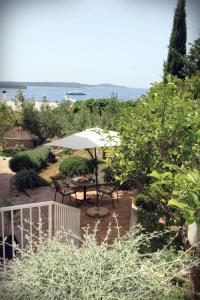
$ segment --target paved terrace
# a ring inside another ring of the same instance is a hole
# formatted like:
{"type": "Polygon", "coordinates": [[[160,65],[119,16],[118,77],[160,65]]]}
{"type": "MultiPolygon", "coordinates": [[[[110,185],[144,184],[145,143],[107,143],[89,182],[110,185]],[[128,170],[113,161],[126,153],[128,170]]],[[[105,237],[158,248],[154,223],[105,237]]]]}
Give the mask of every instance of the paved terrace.
{"type": "MultiPolygon", "coordinates": [[[[132,191],[119,191],[119,208],[115,200],[115,209],[113,209],[111,200],[105,198],[103,201],[102,206],[108,208],[110,212],[109,216],[101,219],[97,235],[98,241],[104,239],[109,224],[111,224],[112,230],[110,237],[110,242],[117,236],[117,232],[115,220],[113,217],[113,213],[117,214],[118,223],[120,227],[120,232],[123,236],[129,229],[136,221],[136,215],[135,211],[131,210],[132,197],[136,194],[136,190],[132,191]]],[[[31,190],[27,190],[30,197],[21,192],[17,198],[16,196],[14,205],[33,203],[45,201],[50,201],[54,199],[54,188],[50,187],[42,187],[31,190]]],[[[10,179],[13,175],[8,166],[8,160],[0,160],[0,199],[4,196],[9,192],[9,183],[10,179]]],[[[96,218],[91,218],[86,215],[86,210],[94,205],[84,203],[79,207],[81,211],[81,232],[83,233],[82,228],[88,225],[93,228],[98,219],[96,218]]],[[[96,194],[94,190],[87,191],[88,196],[95,199],[96,194]]],[[[67,196],[64,203],[70,205],[75,205],[75,199],[70,204],[67,196]]],[[[78,199],[83,197],[83,191],[78,191],[77,195],[78,199]]],[[[55,201],[61,202],[61,195],[57,193],[57,200],[55,201]]]]}

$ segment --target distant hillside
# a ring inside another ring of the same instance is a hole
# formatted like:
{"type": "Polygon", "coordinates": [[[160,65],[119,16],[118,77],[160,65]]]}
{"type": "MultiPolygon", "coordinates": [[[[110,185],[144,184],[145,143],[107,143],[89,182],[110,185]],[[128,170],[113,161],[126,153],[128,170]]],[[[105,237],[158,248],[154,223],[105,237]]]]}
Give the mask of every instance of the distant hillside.
{"type": "Polygon", "coordinates": [[[15,82],[0,82],[0,88],[4,88],[5,89],[9,88],[22,89],[26,89],[26,87],[27,87],[25,83],[15,82]]]}
{"type": "Polygon", "coordinates": [[[96,87],[115,87],[126,88],[126,86],[116,85],[105,83],[101,84],[93,85],[96,87]]]}
{"type": "Polygon", "coordinates": [[[28,86],[37,86],[56,87],[68,87],[77,88],[94,87],[125,87],[123,86],[108,84],[99,84],[95,85],[87,84],[83,84],[75,82],[6,82],[0,81],[0,88],[16,88],[20,89],[21,88],[25,88],[28,86]]]}

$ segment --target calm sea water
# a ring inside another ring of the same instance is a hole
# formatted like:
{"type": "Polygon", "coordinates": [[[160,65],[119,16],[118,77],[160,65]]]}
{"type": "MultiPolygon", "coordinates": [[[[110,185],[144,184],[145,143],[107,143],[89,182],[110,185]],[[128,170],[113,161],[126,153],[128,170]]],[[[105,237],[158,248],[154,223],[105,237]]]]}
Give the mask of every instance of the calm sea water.
{"type": "MultiPolygon", "coordinates": [[[[78,90],[87,94],[83,96],[74,95],[68,97],[78,100],[85,100],[91,98],[97,99],[100,98],[110,98],[113,94],[117,94],[118,99],[126,100],[131,99],[133,100],[146,93],[147,89],[139,88],[114,87],[85,87],[78,90]]],[[[40,101],[45,94],[48,101],[61,101],[67,96],[66,93],[70,91],[74,91],[76,89],[68,87],[67,88],[59,87],[53,87],[29,86],[25,89],[23,91],[24,96],[28,98],[32,98],[33,97],[36,101],[40,101]]],[[[17,89],[6,89],[7,93],[7,100],[13,99],[17,92],[17,89]]],[[[2,89],[0,89],[0,95],[2,95],[2,89]]]]}

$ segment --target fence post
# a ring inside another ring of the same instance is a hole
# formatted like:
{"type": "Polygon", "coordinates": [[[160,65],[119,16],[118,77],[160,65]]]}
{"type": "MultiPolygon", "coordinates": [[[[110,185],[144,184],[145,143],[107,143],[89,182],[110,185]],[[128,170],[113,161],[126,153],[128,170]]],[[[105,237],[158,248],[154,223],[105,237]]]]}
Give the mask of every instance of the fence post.
{"type": "Polygon", "coordinates": [[[49,204],[48,209],[48,224],[49,238],[50,240],[52,237],[52,204],[49,204]]]}

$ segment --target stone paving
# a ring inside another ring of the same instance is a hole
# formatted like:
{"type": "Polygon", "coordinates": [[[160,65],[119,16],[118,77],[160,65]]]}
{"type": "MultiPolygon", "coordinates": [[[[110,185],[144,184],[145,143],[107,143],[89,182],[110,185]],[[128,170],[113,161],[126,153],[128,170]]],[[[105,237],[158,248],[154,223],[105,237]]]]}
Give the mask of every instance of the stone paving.
{"type": "MultiPolygon", "coordinates": [[[[108,208],[110,213],[107,217],[100,219],[100,223],[98,227],[97,237],[98,241],[102,241],[104,238],[108,228],[109,223],[112,229],[110,236],[110,242],[117,236],[116,222],[113,214],[117,215],[117,220],[120,227],[120,234],[124,235],[130,228],[130,220],[132,220],[132,226],[136,221],[136,210],[132,209],[132,198],[135,192],[125,191],[119,191],[119,208],[115,200],[115,208],[113,209],[111,200],[108,198],[102,201],[101,206],[108,208]]],[[[32,190],[27,190],[32,199],[32,202],[50,201],[54,199],[54,189],[50,187],[42,187],[32,190]]],[[[93,229],[95,225],[99,218],[91,218],[86,215],[87,209],[94,206],[94,205],[88,203],[84,203],[79,206],[81,213],[81,221],[80,219],[81,227],[81,235],[85,234],[83,228],[88,225],[93,229]]],[[[91,190],[86,193],[94,201],[96,198],[95,190],[91,190]]],[[[75,206],[75,199],[73,199],[71,204],[66,196],[63,203],[70,205],[75,206]]],[[[82,192],[77,192],[77,196],[79,199],[83,197],[82,192]]],[[[61,195],[57,194],[56,201],[61,202],[61,195]]],[[[30,201],[30,198],[26,200],[30,201]]]]}

